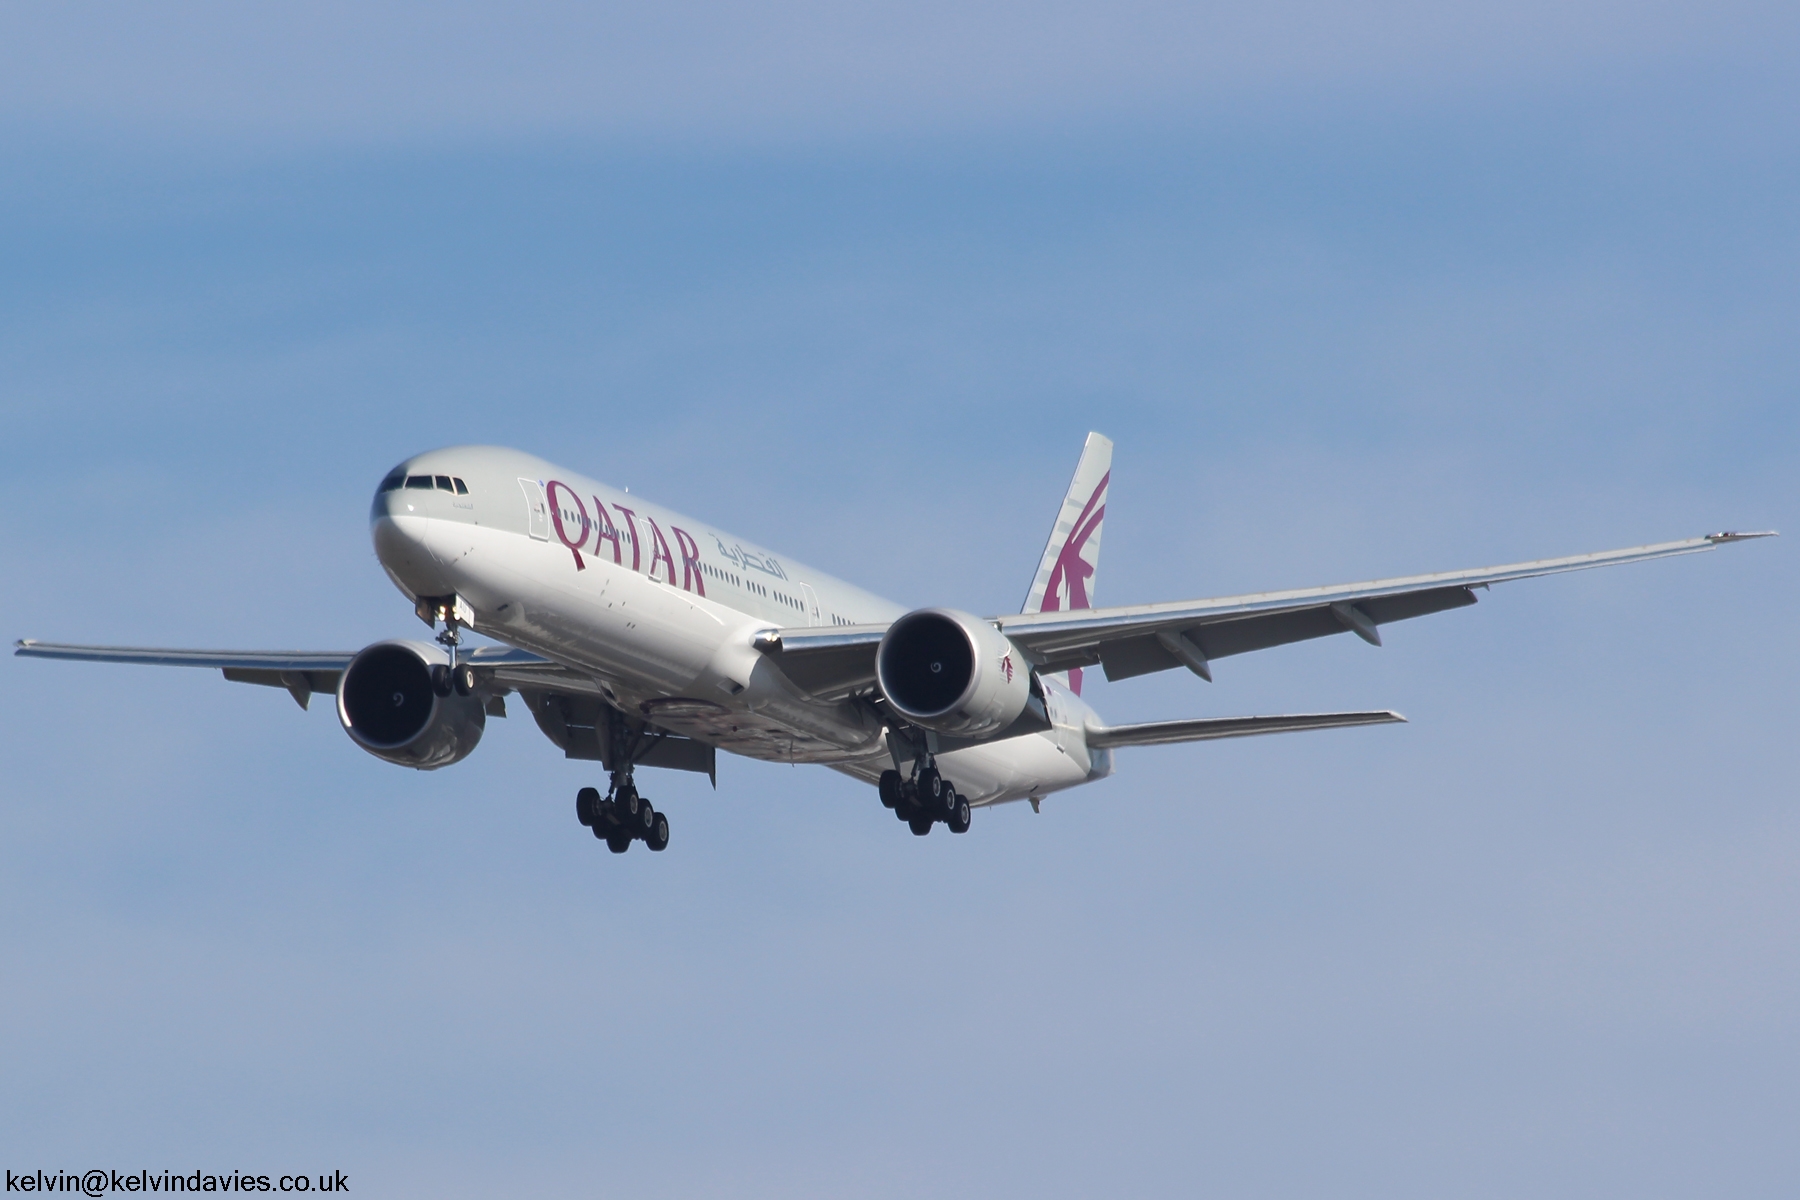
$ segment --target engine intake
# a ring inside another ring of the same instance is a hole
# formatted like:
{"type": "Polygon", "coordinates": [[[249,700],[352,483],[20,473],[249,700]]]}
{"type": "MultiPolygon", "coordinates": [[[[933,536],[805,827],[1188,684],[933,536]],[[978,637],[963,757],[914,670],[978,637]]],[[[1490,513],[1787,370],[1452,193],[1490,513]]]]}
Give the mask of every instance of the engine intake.
{"type": "Polygon", "coordinates": [[[890,626],[877,649],[877,679],[885,699],[897,712],[921,727],[949,735],[978,738],[994,735],[1012,723],[1024,709],[1030,698],[1030,669],[1007,638],[991,625],[969,614],[947,609],[920,609],[901,617],[890,626]]]}
{"type": "Polygon", "coordinates": [[[345,669],[338,689],[337,709],[341,725],[359,746],[385,761],[429,771],[458,762],[473,751],[485,728],[485,701],[480,695],[464,695],[445,685],[441,695],[433,671],[448,682],[444,652],[433,646],[410,641],[389,641],[372,644],[357,654],[345,669]]]}

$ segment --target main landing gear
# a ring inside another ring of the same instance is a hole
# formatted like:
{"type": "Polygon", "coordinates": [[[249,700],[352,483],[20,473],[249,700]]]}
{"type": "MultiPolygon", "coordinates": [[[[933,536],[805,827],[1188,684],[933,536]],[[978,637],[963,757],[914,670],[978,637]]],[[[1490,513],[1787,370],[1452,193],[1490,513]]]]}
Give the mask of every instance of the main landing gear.
{"type": "Polygon", "coordinates": [[[603,798],[596,787],[584,787],[577,792],[576,813],[581,824],[590,828],[596,838],[604,841],[615,855],[626,852],[634,840],[642,840],[651,851],[663,851],[669,842],[669,825],[666,815],[656,811],[636,790],[631,770],[613,772],[607,795],[603,798]]]}
{"type": "Polygon", "coordinates": [[[885,771],[879,778],[878,789],[883,804],[894,811],[897,818],[907,823],[916,836],[927,836],[935,823],[942,821],[955,833],[964,833],[970,828],[971,808],[967,798],[958,794],[948,780],[943,779],[933,762],[927,760],[924,766],[915,770],[911,778],[905,778],[896,770],[885,771]]]}

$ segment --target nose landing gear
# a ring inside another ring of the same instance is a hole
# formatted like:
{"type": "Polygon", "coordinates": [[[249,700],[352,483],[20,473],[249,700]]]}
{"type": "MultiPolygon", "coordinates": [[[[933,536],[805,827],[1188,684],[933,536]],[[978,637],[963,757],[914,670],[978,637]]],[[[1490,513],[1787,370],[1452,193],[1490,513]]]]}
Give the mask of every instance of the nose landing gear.
{"type": "Polygon", "coordinates": [[[474,611],[469,602],[457,594],[441,597],[420,596],[415,607],[416,614],[435,629],[438,622],[442,622],[445,628],[434,637],[447,653],[448,663],[434,665],[430,672],[433,689],[439,697],[448,697],[454,692],[463,697],[472,696],[480,682],[473,667],[460,659],[461,628],[473,626],[474,611]]]}

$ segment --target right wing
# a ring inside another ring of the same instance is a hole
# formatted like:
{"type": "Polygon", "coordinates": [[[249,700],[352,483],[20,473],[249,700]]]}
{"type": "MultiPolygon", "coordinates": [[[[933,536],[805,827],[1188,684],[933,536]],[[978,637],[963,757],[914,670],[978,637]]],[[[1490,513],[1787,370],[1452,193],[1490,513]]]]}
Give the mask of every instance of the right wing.
{"type": "MultiPolygon", "coordinates": [[[[464,651],[460,658],[478,669],[490,686],[487,715],[505,717],[504,693],[518,691],[542,731],[568,758],[598,760],[611,769],[614,754],[607,715],[613,708],[592,677],[532,653],[507,646],[477,646],[464,651]]],[[[16,643],[16,656],[91,662],[214,668],[221,670],[226,680],[286,688],[303,710],[314,693],[336,694],[344,672],[357,652],[256,651],[195,650],[58,644],[25,639],[16,643]]],[[[641,721],[632,727],[636,745],[627,750],[634,764],[706,773],[717,783],[714,746],[641,721]]]]}
{"type": "MultiPolygon", "coordinates": [[[[76,661],[213,668],[221,670],[226,680],[286,688],[304,709],[313,693],[336,694],[343,672],[357,652],[257,651],[199,650],[59,644],[24,639],[16,642],[16,656],[76,661]]],[[[481,646],[466,651],[461,657],[499,683],[515,688],[552,686],[562,691],[597,692],[593,680],[536,654],[505,646],[481,646]]]]}

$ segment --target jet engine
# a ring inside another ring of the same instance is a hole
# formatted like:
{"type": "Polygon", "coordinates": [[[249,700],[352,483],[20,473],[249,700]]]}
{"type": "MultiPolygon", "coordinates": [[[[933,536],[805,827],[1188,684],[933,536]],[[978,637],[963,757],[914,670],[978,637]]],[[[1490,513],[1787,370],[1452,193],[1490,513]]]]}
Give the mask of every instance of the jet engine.
{"type": "Polygon", "coordinates": [[[946,735],[979,738],[995,735],[1013,722],[1025,708],[1030,698],[1030,668],[1008,639],[993,626],[970,614],[946,609],[920,609],[901,617],[888,628],[877,651],[877,679],[884,697],[896,711],[919,726],[946,735]]]}
{"type": "Polygon", "coordinates": [[[460,761],[476,747],[485,728],[484,698],[454,686],[443,651],[429,644],[398,640],[375,643],[358,652],[344,671],[337,693],[337,712],[344,729],[359,746],[385,761],[424,770],[436,769],[460,761]]]}

